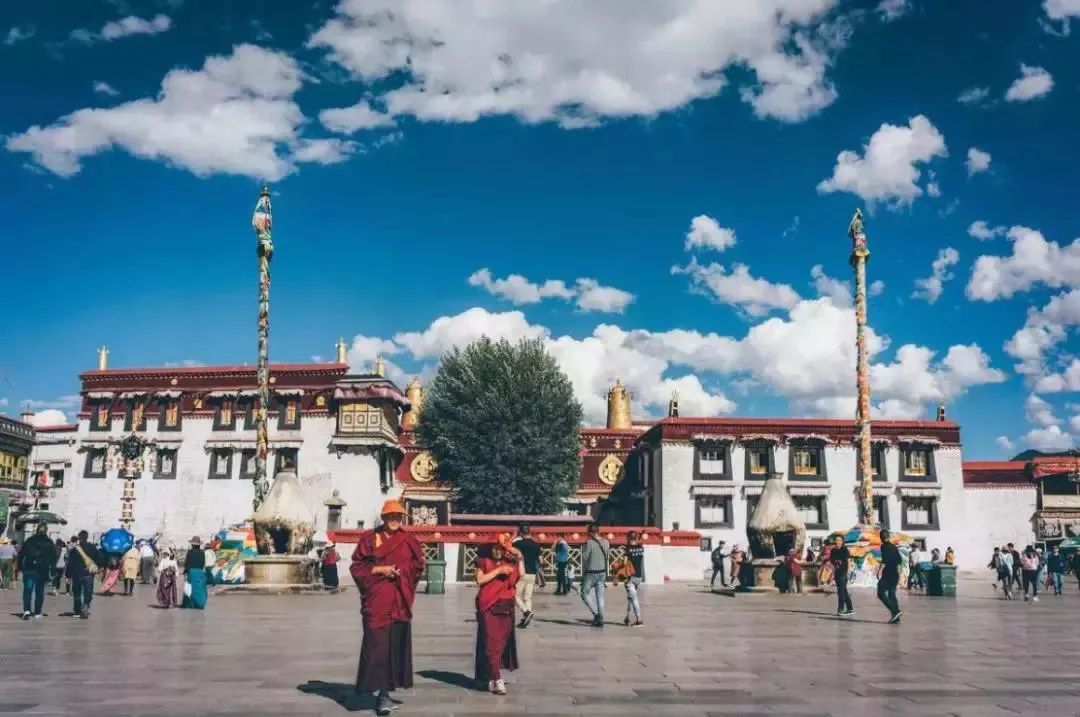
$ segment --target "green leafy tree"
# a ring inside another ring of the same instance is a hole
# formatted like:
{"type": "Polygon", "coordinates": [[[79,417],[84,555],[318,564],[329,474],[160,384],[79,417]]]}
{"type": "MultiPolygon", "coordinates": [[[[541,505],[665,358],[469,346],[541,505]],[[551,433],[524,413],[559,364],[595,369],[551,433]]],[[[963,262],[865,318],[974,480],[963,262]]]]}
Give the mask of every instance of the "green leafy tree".
{"type": "Polygon", "coordinates": [[[526,514],[534,515],[560,512],[579,481],[579,438],[583,410],[575,398],[569,380],[539,340],[524,340],[516,344],[484,338],[462,349],[454,349],[442,358],[440,369],[426,392],[417,430],[418,439],[438,462],[439,479],[450,485],[456,510],[469,513],[526,514]]]}

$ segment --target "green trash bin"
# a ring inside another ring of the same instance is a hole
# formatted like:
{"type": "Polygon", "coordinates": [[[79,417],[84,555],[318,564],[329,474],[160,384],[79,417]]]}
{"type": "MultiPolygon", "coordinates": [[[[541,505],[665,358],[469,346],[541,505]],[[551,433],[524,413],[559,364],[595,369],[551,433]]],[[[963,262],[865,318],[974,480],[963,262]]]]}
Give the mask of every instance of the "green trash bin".
{"type": "Polygon", "coordinates": [[[931,596],[956,598],[956,567],[952,565],[938,564],[934,564],[928,572],[927,589],[927,594],[931,596]]]}
{"type": "Polygon", "coordinates": [[[426,588],[425,592],[428,594],[444,594],[445,590],[445,576],[446,562],[443,560],[428,560],[426,568],[426,588]]]}

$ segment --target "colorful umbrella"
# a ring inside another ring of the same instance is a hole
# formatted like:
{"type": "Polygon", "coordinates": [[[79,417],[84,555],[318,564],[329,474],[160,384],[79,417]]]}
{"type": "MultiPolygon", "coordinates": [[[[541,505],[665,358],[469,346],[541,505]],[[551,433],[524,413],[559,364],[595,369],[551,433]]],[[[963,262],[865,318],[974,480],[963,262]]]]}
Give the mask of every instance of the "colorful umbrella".
{"type": "Polygon", "coordinates": [[[128,531],[122,528],[114,528],[105,532],[100,539],[100,546],[103,551],[110,554],[122,554],[131,548],[134,543],[134,536],[128,531]]]}

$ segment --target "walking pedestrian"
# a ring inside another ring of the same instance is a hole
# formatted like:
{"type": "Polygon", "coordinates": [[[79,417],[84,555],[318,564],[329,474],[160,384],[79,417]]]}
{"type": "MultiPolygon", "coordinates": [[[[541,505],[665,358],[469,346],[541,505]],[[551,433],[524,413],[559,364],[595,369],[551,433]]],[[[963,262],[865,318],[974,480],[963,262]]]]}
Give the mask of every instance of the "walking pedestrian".
{"type": "Polygon", "coordinates": [[[714,588],[715,580],[719,574],[722,587],[727,587],[727,580],[725,576],[724,564],[730,553],[725,550],[725,540],[719,540],[717,546],[711,553],[712,571],[712,575],[710,581],[710,589],[714,588]]]}
{"type": "Polygon", "coordinates": [[[1013,543],[1009,542],[1007,547],[1012,556],[1013,576],[1013,581],[1018,589],[1022,589],[1021,569],[1021,557],[1020,553],[1016,548],[1013,543]]]}
{"type": "Polygon", "coordinates": [[[13,581],[13,575],[14,565],[17,555],[16,551],[10,540],[5,536],[0,537],[0,589],[6,590],[10,588],[13,581]]]}
{"type": "Polygon", "coordinates": [[[527,628],[534,618],[533,605],[533,593],[536,586],[539,571],[540,553],[540,545],[533,540],[530,535],[530,526],[526,523],[520,523],[518,533],[512,545],[521,557],[522,564],[519,568],[519,578],[515,583],[515,598],[517,607],[522,613],[521,619],[517,626],[522,629],[527,628]]]}
{"type": "Polygon", "coordinates": [[[398,500],[388,500],[381,509],[382,525],[378,528],[361,533],[353,554],[350,572],[360,591],[363,637],[355,690],[362,694],[376,693],[376,714],[388,715],[400,705],[389,693],[400,688],[409,688],[413,686],[411,627],[416,586],[424,570],[425,562],[422,549],[417,539],[402,529],[406,512],[398,500]]]}
{"type": "Polygon", "coordinates": [[[154,582],[155,566],[157,556],[153,545],[148,541],[143,541],[139,547],[139,572],[140,582],[144,584],[150,584],[154,582]]]}
{"type": "Polygon", "coordinates": [[[177,586],[179,571],[179,566],[171,549],[161,553],[160,559],[156,567],[157,579],[156,599],[159,605],[165,608],[175,607],[179,605],[177,586]]]}
{"type": "Polygon", "coordinates": [[[1036,578],[1039,586],[1045,591],[1048,580],[1047,577],[1047,563],[1043,548],[1037,548],[1036,551],[1039,561],[1039,566],[1036,578]]]}
{"type": "Polygon", "coordinates": [[[1060,554],[1059,547],[1055,545],[1051,550],[1051,554],[1047,560],[1047,566],[1055,596],[1061,596],[1063,592],[1063,584],[1065,569],[1065,563],[1064,559],[1060,554]]]}
{"type": "Polygon", "coordinates": [[[57,555],[57,559],[52,569],[50,596],[57,596],[64,573],[66,562],[67,549],[65,543],[61,538],[56,538],[54,546],[57,555]]]}
{"type": "Polygon", "coordinates": [[[339,586],[338,564],[340,560],[340,556],[336,550],[336,543],[330,542],[323,551],[321,558],[322,574],[322,579],[324,587],[328,589],[337,589],[339,586]]]}
{"type": "Polygon", "coordinates": [[[124,595],[129,596],[133,595],[134,587],[138,574],[141,558],[140,552],[138,548],[133,545],[127,552],[124,553],[121,562],[122,577],[124,586],[124,595]]]}
{"type": "Polygon", "coordinates": [[[896,590],[899,582],[900,566],[903,559],[898,548],[890,541],[888,529],[880,529],[881,547],[881,563],[878,573],[878,579],[877,594],[878,598],[890,611],[889,624],[899,624],[902,613],[897,600],[896,590]]]}
{"type": "Polygon", "coordinates": [[[478,685],[487,685],[487,690],[496,695],[505,695],[507,691],[501,670],[517,670],[519,666],[516,648],[514,617],[515,603],[519,601],[516,586],[523,575],[521,571],[523,555],[518,546],[511,546],[508,536],[502,535],[477,558],[475,580],[479,588],[476,599],[477,629],[474,670],[475,679],[478,685]]]}
{"type": "Polygon", "coordinates": [[[566,540],[560,535],[556,540],[553,551],[556,565],[556,588],[555,595],[565,595],[571,593],[571,587],[568,572],[568,565],[570,554],[570,547],[566,540]]]}
{"type": "Polygon", "coordinates": [[[32,618],[38,619],[42,618],[46,585],[49,583],[57,558],[53,541],[48,536],[48,524],[38,523],[34,535],[27,540],[17,558],[18,567],[23,577],[23,609],[22,618],[26,620],[32,618]]]}
{"type": "Polygon", "coordinates": [[[92,600],[95,576],[101,569],[101,565],[104,561],[103,555],[98,548],[89,542],[87,531],[83,530],[78,533],[75,544],[68,554],[66,567],[67,575],[71,580],[74,603],[73,615],[85,619],[89,619],[92,600]]]}
{"type": "Polygon", "coordinates": [[[1000,582],[1005,599],[1012,600],[1012,554],[1006,549],[995,547],[993,556],[988,566],[995,571],[996,578],[995,589],[1000,582]]]}
{"type": "Polygon", "coordinates": [[[1028,545],[1021,556],[1021,568],[1023,583],[1024,601],[1029,601],[1029,589],[1031,593],[1031,598],[1034,602],[1038,602],[1038,585],[1039,559],[1038,555],[1032,546],[1028,545]]]}
{"type": "Polygon", "coordinates": [[[838,603],[837,616],[850,616],[855,614],[850,596],[847,588],[849,552],[845,545],[843,535],[834,535],[834,543],[829,557],[829,561],[832,568],[833,579],[837,589],[837,599],[838,603]]]}
{"type": "Polygon", "coordinates": [[[623,625],[639,627],[643,625],[640,597],[640,589],[644,579],[644,546],[640,543],[637,531],[630,531],[627,535],[627,542],[625,558],[628,568],[624,583],[627,596],[627,612],[623,625]],[[633,614],[633,623],[630,619],[633,614]]]}
{"type": "Polygon", "coordinates": [[[800,561],[794,549],[788,551],[787,555],[785,559],[786,568],[789,574],[789,592],[793,591],[800,594],[803,592],[802,587],[802,561],[800,561]]]}
{"type": "Polygon", "coordinates": [[[604,596],[610,559],[610,546],[607,540],[599,536],[599,531],[597,523],[590,523],[587,530],[587,540],[582,549],[581,562],[582,572],[580,592],[582,600],[593,616],[592,626],[600,628],[604,626],[603,612],[605,607],[604,596]],[[594,594],[594,604],[590,604],[589,599],[590,594],[594,594]]]}
{"type": "Polygon", "coordinates": [[[184,589],[184,597],[180,607],[196,609],[205,609],[208,599],[206,561],[206,554],[202,547],[200,537],[194,535],[189,542],[190,546],[185,556],[183,570],[187,585],[184,589]]]}
{"type": "Polygon", "coordinates": [[[740,571],[743,560],[743,550],[737,543],[732,549],[729,555],[729,565],[730,569],[729,586],[734,586],[736,579],[740,575],[740,571]]]}

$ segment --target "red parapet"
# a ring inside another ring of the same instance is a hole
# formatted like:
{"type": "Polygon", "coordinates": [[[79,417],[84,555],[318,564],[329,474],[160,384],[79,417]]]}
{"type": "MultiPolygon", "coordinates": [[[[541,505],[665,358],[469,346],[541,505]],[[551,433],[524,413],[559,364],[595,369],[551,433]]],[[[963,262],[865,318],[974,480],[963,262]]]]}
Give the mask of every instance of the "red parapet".
{"type": "MultiPolygon", "coordinates": [[[[408,526],[404,528],[423,543],[473,544],[491,542],[501,533],[510,533],[505,527],[486,525],[436,525],[432,526],[408,526]]],[[[701,535],[695,531],[662,531],[653,527],[611,526],[599,528],[601,536],[616,544],[626,543],[628,532],[637,532],[642,543],[646,545],[658,545],[666,547],[699,547],[701,535]]],[[[586,531],[580,527],[568,526],[534,526],[532,535],[539,543],[554,543],[560,536],[571,545],[583,545],[587,539],[586,531]]],[[[329,539],[335,543],[344,544],[356,543],[362,530],[347,529],[345,530],[327,531],[329,539]]]]}

